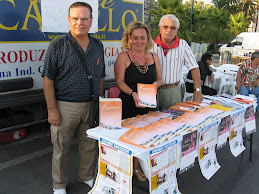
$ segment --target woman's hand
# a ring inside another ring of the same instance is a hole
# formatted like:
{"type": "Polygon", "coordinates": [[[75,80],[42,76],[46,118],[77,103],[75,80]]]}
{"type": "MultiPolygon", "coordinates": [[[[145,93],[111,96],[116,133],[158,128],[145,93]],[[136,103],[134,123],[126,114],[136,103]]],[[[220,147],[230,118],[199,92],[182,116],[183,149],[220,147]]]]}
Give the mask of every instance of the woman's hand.
{"type": "Polygon", "coordinates": [[[159,85],[156,80],[154,83],[153,81],[153,85],[155,85],[156,89],[156,93],[157,95],[157,90],[159,86],[159,85]]]}
{"type": "Polygon", "coordinates": [[[140,105],[139,97],[138,96],[137,92],[132,92],[132,98],[134,99],[135,105],[136,107],[141,108],[145,108],[145,107],[140,105]]]}

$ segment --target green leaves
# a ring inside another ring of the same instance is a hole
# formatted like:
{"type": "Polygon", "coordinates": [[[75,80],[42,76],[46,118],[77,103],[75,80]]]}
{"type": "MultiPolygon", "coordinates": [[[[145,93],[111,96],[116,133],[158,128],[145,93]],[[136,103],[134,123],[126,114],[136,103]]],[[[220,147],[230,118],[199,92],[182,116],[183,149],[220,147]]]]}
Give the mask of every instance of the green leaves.
{"type": "Polygon", "coordinates": [[[182,0],[158,0],[153,10],[150,10],[150,12],[154,17],[150,24],[152,31],[152,36],[154,39],[158,33],[159,35],[159,21],[162,16],[166,14],[173,14],[177,16],[180,22],[180,27],[178,32],[178,36],[188,42],[208,42],[212,44],[225,43],[229,42],[232,39],[238,34],[247,30],[251,20],[253,20],[255,12],[258,8],[258,4],[257,4],[252,0],[211,0],[215,4],[213,5],[206,4],[205,6],[203,2],[194,1],[194,12],[195,21],[192,27],[192,32],[190,32],[191,16],[190,18],[191,8],[191,0],[182,5],[182,0]]]}

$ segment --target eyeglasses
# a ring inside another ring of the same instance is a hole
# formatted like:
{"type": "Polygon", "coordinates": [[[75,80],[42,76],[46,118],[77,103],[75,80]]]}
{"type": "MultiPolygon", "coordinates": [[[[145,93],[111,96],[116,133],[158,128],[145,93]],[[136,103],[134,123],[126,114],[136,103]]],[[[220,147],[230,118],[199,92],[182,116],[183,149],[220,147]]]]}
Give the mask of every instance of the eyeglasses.
{"type": "Polygon", "coordinates": [[[72,20],[71,21],[75,23],[79,21],[80,19],[82,23],[83,22],[84,23],[89,21],[89,18],[82,18],[70,17],[70,16],[68,17],[72,20]]]}
{"type": "Polygon", "coordinates": [[[207,59],[211,61],[214,59],[207,59]]]}
{"type": "Polygon", "coordinates": [[[169,27],[171,31],[174,31],[178,28],[174,26],[170,26],[170,27],[166,25],[161,27],[166,31],[169,30],[169,27]]]}

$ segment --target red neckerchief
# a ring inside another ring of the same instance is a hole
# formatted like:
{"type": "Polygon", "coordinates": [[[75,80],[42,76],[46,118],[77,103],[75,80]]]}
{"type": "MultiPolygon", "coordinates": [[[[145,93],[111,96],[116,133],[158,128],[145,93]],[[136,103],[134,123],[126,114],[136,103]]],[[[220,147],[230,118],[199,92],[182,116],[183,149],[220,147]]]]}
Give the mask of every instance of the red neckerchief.
{"type": "Polygon", "coordinates": [[[179,42],[180,40],[177,35],[175,36],[174,43],[170,46],[165,45],[162,41],[161,38],[161,34],[159,34],[154,41],[156,43],[161,46],[162,46],[164,53],[165,57],[166,56],[169,49],[175,48],[179,46],[179,42]]]}

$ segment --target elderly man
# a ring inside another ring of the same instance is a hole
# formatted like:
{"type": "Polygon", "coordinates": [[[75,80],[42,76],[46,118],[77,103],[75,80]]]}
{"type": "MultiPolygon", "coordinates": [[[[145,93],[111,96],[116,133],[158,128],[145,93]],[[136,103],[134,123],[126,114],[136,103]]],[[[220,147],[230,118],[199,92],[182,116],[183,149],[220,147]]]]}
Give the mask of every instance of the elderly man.
{"type": "MultiPolygon", "coordinates": [[[[257,103],[259,104],[259,52],[253,52],[251,56],[251,61],[245,61],[245,62],[241,64],[236,77],[236,85],[235,87],[238,92],[239,90],[239,94],[249,96],[247,95],[251,94],[255,95],[257,99],[257,103]]],[[[259,105],[257,105],[256,110],[259,111],[259,105]]]]}
{"type": "Polygon", "coordinates": [[[199,67],[191,50],[190,47],[185,40],[178,38],[177,34],[180,24],[178,18],[172,14],[168,14],[161,17],[159,25],[160,29],[160,34],[156,38],[154,42],[153,52],[159,55],[162,71],[163,84],[160,88],[158,92],[159,104],[161,109],[168,108],[176,103],[181,101],[181,91],[179,82],[181,78],[181,71],[184,64],[191,72],[194,83],[194,88],[193,101],[200,102],[204,99],[203,98],[200,86],[201,86],[200,75],[199,67]]]}
{"type": "Polygon", "coordinates": [[[53,187],[54,194],[66,194],[67,176],[67,163],[70,144],[76,129],[78,129],[79,151],[79,180],[92,187],[93,185],[95,162],[94,158],[97,150],[96,141],[87,137],[86,132],[89,127],[89,115],[92,97],[88,76],[85,71],[79,55],[82,56],[84,64],[92,75],[93,89],[93,93],[96,97],[103,93],[104,78],[105,74],[104,55],[103,45],[99,40],[95,39],[88,34],[90,28],[92,24],[92,8],[89,4],[82,2],[75,2],[70,6],[68,20],[70,29],[69,33],[58,37],[51,42],[48,49],[44,65],[43,78],[44,90],[48,111],[48,120],[51,125],[51,139],[53,146],[52,171],[53,187]]]}

